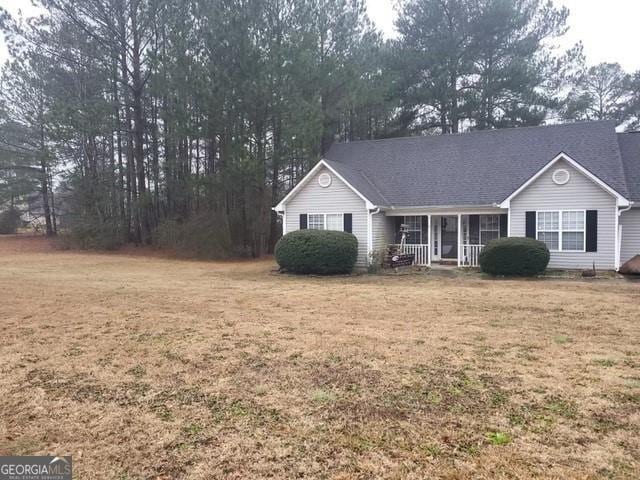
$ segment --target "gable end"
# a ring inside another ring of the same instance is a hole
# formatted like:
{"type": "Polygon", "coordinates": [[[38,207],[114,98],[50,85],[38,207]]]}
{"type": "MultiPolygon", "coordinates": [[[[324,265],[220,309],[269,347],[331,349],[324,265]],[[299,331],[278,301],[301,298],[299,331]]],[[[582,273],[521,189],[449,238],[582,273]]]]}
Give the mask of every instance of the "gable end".
{"type": "Polygon", "coordinates": [[[630,205],[629,201],[622,195],[597,177],[564,152],[562,152],[554,158],[535,174],[499,204],[500,208],[510,208],[511,201],[525,190],[546,172],[554,166],[555,164],[565,162],[598,186],[611,195],[616,198],[618,206],[625,207],[630,205]]]}

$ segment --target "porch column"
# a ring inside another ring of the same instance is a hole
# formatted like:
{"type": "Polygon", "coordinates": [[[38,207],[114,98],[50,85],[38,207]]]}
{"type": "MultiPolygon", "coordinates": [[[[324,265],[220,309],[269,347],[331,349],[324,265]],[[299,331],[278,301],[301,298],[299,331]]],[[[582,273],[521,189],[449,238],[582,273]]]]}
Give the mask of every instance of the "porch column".
{"type": "Polygon", "coordinates": [[[458,217],[458,248],[457,257],[458,267],[462,266],[461,265],[462,242],[462,216],[459,212],[458,217]]]}
{"type": "Polygon", "coordinates": [[[431,216],[429,213],[428,218],[428,233],[427,237],[428,249],[428,266],[431,266],[432,248],[432,235],[431,220],[431,216]]]}

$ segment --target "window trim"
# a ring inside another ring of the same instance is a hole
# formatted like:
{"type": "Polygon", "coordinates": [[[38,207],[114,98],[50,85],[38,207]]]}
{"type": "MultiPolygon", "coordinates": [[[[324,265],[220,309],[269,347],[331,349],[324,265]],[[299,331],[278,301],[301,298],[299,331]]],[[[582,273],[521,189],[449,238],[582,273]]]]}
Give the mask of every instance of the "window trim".
{"type": "Polygon", "coordinates": [[[575,253],[586,253],[586,209],[559,209],[557,210],[536,210],[536,240],[539,240],[539,232],[549,232],[551,233],[556,232],[559,234],[558,239],[558,250],[550,250],[550,252],[558,253],[562,252],[575,253]],[[563,229],[563,212],[577,212],[582,213],[583,219],[583,230],[568,230],[563,229]],[[567,250],[563,249],[563,233],[583,233],[582,250],[567,250]],[[540,213],[558,213],[558,230],[539,230],[538,226],[539,224],[538,218],[540,213]]]}
{"type": "Polygon", "coordinates": [[[344,231],[344,213],[333,212],[323,213],[314,212],[310,213],[307,213],[307,229],[312,230],[321,230],[309,227],[310,223],[310,215],[323,215],[323,226],[322,230],[327,230],[327,215],[339,215],[341,219],[341,229],[336,231],[344,231]]]}
{"type": "Polygon", "coordinates": [[[482,232],[497,232],[497,238],[501,238],[500,231],[500,214],[481,214],[478,221],[479,225],[478,241],[480,245],[487,245],[482,242],[482,232]],[[487,217],[497,217],[497,229],[482,229],[482,219],[487,217]]]}

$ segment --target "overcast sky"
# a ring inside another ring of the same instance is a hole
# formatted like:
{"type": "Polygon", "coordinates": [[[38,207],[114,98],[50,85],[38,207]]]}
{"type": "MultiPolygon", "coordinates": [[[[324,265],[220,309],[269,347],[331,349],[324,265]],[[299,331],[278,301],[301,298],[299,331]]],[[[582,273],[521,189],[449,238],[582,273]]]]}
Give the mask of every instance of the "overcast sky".
{"type": "MultiPolygon", "coordinates": [[[[567,48],[580,40],[583,42],[587,61],[591,64],[603,62],[618,62],[628,71],[640,70],[640,37],[638,20],[640,19],[640,0],[552,0],[557,4],[570,8],[569,24],[570,30],[561,41],[560,46],[567,48]]],[[[394,35],[393,23],[395,18],[394,8],[395,0],[367,0],[370,17],[388,38],[394,35]]],[[[20,8],[27,16],[34,13],[30,0],[0,0],[0,5],[15,14],[20,8]]],[[[3,41],[0,37],[0,60],[4,61],[7,56],[3,41]]]]}
{"type": "MultiPolygon", "coordinates": [[[[589,64],[594,64],[602,62],[618,62],[629,71],[640,70],[640,0],[553,0],[557,6],[566,6],[570,11],[568,22],[570,27],[568,32],[560,41],[559,45],[566,49],[581,40],[584,45],[584,50],[589,64]]],[[[372,19],[384,33],[387,37],[395,35],[393,25],[395,18],[394,8],[395,0],[367,0],[369,14],[372,19]]]]}

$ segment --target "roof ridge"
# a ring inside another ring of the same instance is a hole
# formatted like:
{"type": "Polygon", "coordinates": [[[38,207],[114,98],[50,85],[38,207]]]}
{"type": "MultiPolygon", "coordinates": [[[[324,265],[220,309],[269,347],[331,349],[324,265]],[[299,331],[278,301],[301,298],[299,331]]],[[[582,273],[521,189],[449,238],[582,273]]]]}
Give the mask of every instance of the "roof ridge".
{"type": "MultiPolygon", "coordinates": [[[[461,132],[442,134],[411,135],[407,136],[357,140],[333,143],[331,146],[338,145],[347,145],[359,143],[368,143],[414,139],[419,140],[431,138],[448,137],[454,137],[468,135],[492,134],[534,129],[561,128],[575,126],[611,123],[615,124],[615,120],[596,120],[594,121],[585,121],[561,123],[557,124],[522,126],[481,130],[474,130],[461,132]]],[[[636,132],[624,132],[627,133],[640,133],[640,131],[636,132]]]]}
{"type": "MultiPolygon", "coordinates": [[[[475,132],[454,135],[412,137],[372,140],[333,145],[324,157],[354,178],[359,185],[372,196],[397,206],[427,204],[490,203],[505,198],[560,152],[564,152],[592,174],[626,197],[634,188],[626,168],[635,172],[635,165],[624,164],[622,148],[628,149],[640,140],[640,136],[616,136],[615,121],[597,121],[475,132]]],[[[633,158],[637,157],[633,146],[633,158]]]]}

